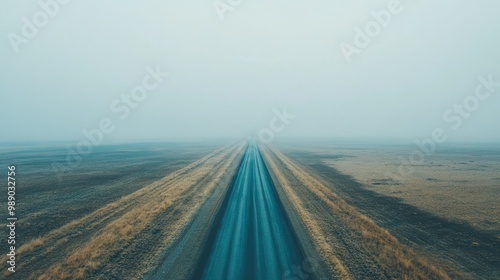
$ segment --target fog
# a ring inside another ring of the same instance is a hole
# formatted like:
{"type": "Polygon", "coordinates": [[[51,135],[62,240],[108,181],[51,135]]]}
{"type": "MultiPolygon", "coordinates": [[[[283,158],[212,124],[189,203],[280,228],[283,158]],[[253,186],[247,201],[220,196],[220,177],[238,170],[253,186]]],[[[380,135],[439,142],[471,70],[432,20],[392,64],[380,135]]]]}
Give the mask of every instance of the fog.
{"type": "Polygon", "coordinates": [[[77,141],[85,137],[83,132],[104,129],[104,143],[167,139],[241,138],[270,129],[276,139],[325,137],[363,139],[400,139],[411,143],[414,139],[431,137],[434,128],[442,128],[450,141],[500,141],[500,60],[500,2],[493,0],[471,1],[296,1],[233,0],[217,2],[218,12],[212,1],[95,1],[42,1],[50,3],[51,15],[45,23],[38,1],[3,1],[0,11],[0,32],[4,39],[0,41],[0,141],[77,141]],[[346,44],[357,50],[346,56],[346,44]],[[36,30],[26,27],[25,17],[36,30]],[[283,125],[283,114],[294,115],[286,119],[283,125]]]}

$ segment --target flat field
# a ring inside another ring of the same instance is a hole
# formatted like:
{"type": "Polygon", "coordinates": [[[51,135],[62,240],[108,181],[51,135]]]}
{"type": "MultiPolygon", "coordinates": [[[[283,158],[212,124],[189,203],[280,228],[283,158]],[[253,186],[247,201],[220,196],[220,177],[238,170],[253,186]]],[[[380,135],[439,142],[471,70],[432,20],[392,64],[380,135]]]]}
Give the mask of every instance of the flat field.
{"type": "MultiPolygon", "coordinates": [[[[220,143],[208,144],[171,143],[167,144],[138,144],[101,147],[82,161],[80,165],[65,174],[60,182],[51,166],[53,162],[64,162],[67,155],[65,149],[43,148],[32,149],[22,148],[4,150],[1,156],[17,166],[17,214],[18,218],[16,244],[17,251],[16,274],[11,274],[7,272],[0,276],[15,279],[137,279],[150,270],[154,262],[183,229],[217,184],[226,185],[228,170],[241,150],[241,146],[224,146],[220,143]]],[[[6,247],[2,247],[2,255],[6,254],[6,247]]],[[[0,207],[6,207],[5,201],[0,207]]]]}
{"type": "MultiPolygon", "coordinates": [[[[443,146],[419,164],[411,166],[411,174],[399,175],[400,156],[407,157],[416,147],[370,143],[308,142],[258,144],[251,140],[234,143],[145,143],[97,147],[94,152],[63,174],[55,172],[51,165],[55,162],[64,164],[68,153],[65,149],[50,147],[39,148],[21,147],[0,148],[0,157],[17,167],[16,211],[19,218],[16,229],[16,274],[2,273],[0,279],[218,279],[222,278],[263,279],[498,279],[500,263],[500,148],[485,146],[443,146]]],[[[0,252],[5,255],[7,247],[2,245],[0,252]]],[[[6,221],[6,213],[2,212],[1,221],[6,221]]]]}
{"type": "Polygon", "coordinates": [[[412,166],[414,172],[409,176],[402,176],[397,172],[400,165],[399,156],[408,157],[415,147],[397,145],[393,146],[368,143],[283,143],[277,146],[281,152],[304,169],[312,176],[327,186],[344,201],[385,229],[407,247],[431,260],[454,278],[495,279],[500,272],[500,233],[499,228],[500,184],[498,177],[500,173],[500,150],[496,147],[484,146],[448,146],[438,150],[421,164],[412,166]],[[388,174],[398,174],[392,177],[388,174]]]}

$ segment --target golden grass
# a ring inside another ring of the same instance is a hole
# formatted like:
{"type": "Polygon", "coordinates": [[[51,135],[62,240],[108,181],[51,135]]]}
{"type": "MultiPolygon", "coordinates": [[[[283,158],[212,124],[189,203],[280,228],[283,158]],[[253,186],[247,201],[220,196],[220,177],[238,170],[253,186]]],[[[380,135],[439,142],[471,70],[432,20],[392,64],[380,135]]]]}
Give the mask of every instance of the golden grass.
{"type": "MultiPolygon", "coordinates": [[[[456,220],[463,221],[483,230],[500,231],[500,208],[495,206],[500,204],[500,196],[490,194],[498,192],[499,181],[498,176],[500,170],[498,156],[477,157],[471,158],[462,154],[443,154],[437,153],[425,164],[411,166],[414,170],[411,176],[400,176],[397,171],[400,164],[399,155],[411,152],[395,148],[388,149],[352,150],[343,150],[339,148],[335,153],[351,155],[338,160],[322,160],[326,165],[331,166],[343,173],[351,176],[371,190],[385,196],[390,196],[400,198],[406,203],[449,220],[456,220]],[[394,182],[398,185],[390,185],[394,182]]],[[[321,150],[326,155],[332,155],[332,150],[321,150]]]]}
{"type": "MultiPolygon", "coordinates": [[[[107,259],[121,248],[125,246],[160,213],[179,201],[185,193],[190,193],[194,185],[199,189],[193,194],[195,198],[186,215],[180,218],[169,227],[172,238],[179,232],[199,206],[215,187],[230,164],[243,150],[243,145],[233,145],[219,149],[204,157],[135,192],[105,206],[83,217],[50,232],[44,236],[34,239],[19,248],[17,253],[25,257],[23,263],[19,265],[19,269],[28,268],[32,262],[42,261],[49,255],[59,255],[63,257],[60,263],[52,266],[44,272],[35,271],[30,278],[49,279],[84,279],[88,272],[100,269],[107,259]],[[207,178],[212,179],[205,186],[199,183],[207,178]],[[72,251],[67,250],[68,245],[77,248],[72,251]],[[74,245],[80,242],[85,242],[79,246],[74,245]]],[[[6,261],[5,256],[0,261],[6,261]]]]}
{"type": "Polygon", "coordinates": [[[265,159],[270,168],[289,199],[303,222],[309,230],[314,241],[317,249],[331,267],[330,269],[336,272],[341,279],[351,279],[348,270],[341,260],[337,258],[333,249],[328,242],[326,236],[313,217],[305,208],[301,200],[295,192],[289,182],[285,177],[283,173],[281,173],[275,163],[267,153],[263,153],[265,159]]]}
{"type": "MultiPolygon", "coordinates": [[[[196,164],[196,168],[181,171],[177,173],[183,175],[178,178],[170,179],[159,189],[156,184],[139,191],[122,200],[125,201],[140,195],[146,196],[148,200],[141,199],[141,202],[121,216],[115,219],[87,242],[72,252],[63,262],[53,265],[44,273],[37,278],[41,280],[48,279],[85,279],[88,273],[96,270],[103,266],[110,257],[138,236],[140,232],[146,228],[158,214],[162,213],[176,203],[181,201],[186,193],[205,177],[212,176],[210,182],[201,186],[201,191],[191,194],[196,198],[189,206],[189,210],[173,222],[167,226],[170,238],[167,242],[175,237],[187,223],[202,203],[214,189],[233,161],[242,150],[243,146],[238,146],[205,160],[202,165],[196,164]]],[[[104,208],[115,208],[115,204],[104,208]]]]}
{"type": "MultiPolygon", "coordinates": [[[[386,230],[380,227],[373,221],[345,202],[329,188],[302,169],[277,150],[269,148],[268,151],[272,153],[279,159],[295,178],[301,183],[301,187],[305,187],[330,208],[345,224],[350,229],[362,237],[364,247],[375,257],[377,261],[384,269],[392,274],[398,275],[404,279],[450,279],[446,272],[440,269],[402,244],[386,230]]],[[[266,151],[265,156],[273,171],[289,196],[294,196],[293,191],[288,182],[266,151]]],[[[305,224],[314,224],[314,217],[304,210],[299,209],[304,207],[297,196],[292,201],[295,207],[305,224]]],[[[326,237],[314,237],[317,244],[321,252],[327,260],[331,259],[330,252],[325,255],[326,246],[320,242],[326,237]]],[[[319,234],[323,234],[320,229],[310,228],[312,236],[319,234]]]]}
{"type": "Polygon", "coordinates": [[[110,218],[110,213],[116,213],[129,207],[135,203],[137,199],[151,197],[155,192],[159,188],[170,182],[177,180],[181,175],[195,168],[204,163],[209,159],[219,153],[222,149],[220,149],[192,163],[185,167],[170,174],[162,179],[147,186],[135,192],[107,205],[102,208],[91,213],[80,219],[71,222],[59,228],[52,231],[48,234],[46,236],[37,238],[20,247],[18,251],[19,254],[29,253],[38,247],[48,242],[54,242],[69,234],[68,233],[76,228],[84,226],[88,228],[92,228],[110,218]]]}

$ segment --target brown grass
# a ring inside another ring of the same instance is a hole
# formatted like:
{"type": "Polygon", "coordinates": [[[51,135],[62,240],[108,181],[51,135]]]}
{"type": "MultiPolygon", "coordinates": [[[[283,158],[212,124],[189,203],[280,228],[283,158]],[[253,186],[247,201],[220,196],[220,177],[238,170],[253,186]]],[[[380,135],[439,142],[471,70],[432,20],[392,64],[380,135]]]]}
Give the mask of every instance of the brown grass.
{"type": "MultiPolygon", "coordinates": [[[[393,236],[386,230],[380,227],[373,221],[348,204],[324,184],[310,175],[295,163],[294,163],[281,153],[274,149],[266,149],[265,157],[279,181],[289,196],[294,197],[293,191],[282,172],[269,154],[274,154],[277,159],[283,163],[285,167],[302,185],[294,187],[305,187],[311,192],[345,223],[350,230],[362,237],[362,241],[365,248],[374,256],[378,263],[391,275],[396,275],[403,279],[450,279],[446,272],[438,268],[423,257],[418,255],[412,250],[403,245],[393,236]]],[[[296,197],[292,201],[295,207],[305,224],[314,224],[314,217],[301,208],[303,208],[300,198],[296,197]]],[[[331,259],[330,253],[321,242],[327,237],[314,237],[317,234],[323,235],[320,229],[309,228],[321,252],[327,260],[331,259]]],[[[330,261],[335,268],[335,264],[330,261]]]]}
{"type": "MultiPolygon", "coordinates": [[[[189,190],[198,182],[210,174],[213,178],[209,183],[204,185],[199,192],[193,194],[196,198],[194,203],[189,206],[189,210],[172,223],[166,226],[169,233],[169,241],[177,235],[203,202],[213,190],[237,155],[241,152],[243,146],[238,146],[211,158],[201,165],[175,180],[171,180],[161,188],[153,188],[153,195],[147,195],[147,201],[143,201],[113,221],[86,243],[75,250],[61,263],[53,265],[37,279],[85,279],[88,273],[96,270],[106,264],[107,260],[134,239],[143,230],[147,227],[158,214],[165,211],[174,204],[180,201],[189,190]]],[[[145,195],[144,190],[140,190],[141,194],[145,195]]]]}
{"type": "Polygon", "coordinates": [[[349,279],[351,278],[346,267],[341,260],[338,259],[332,247],[328,242],[326,236],[313,217],[305,208],[301,200],[295,192],[283,173],[280,172],[276,164],[267,153],[263,153],[265,159],[269,166],[269,167],[276,177],[280,185],[284,190],[287,196],[290,200],[295,209],[299,215],[302,221],[310,232],[311,236],[314,240],[317,249],[331,267],[329,268],[338,274],[341,279],[349,279]]]}
{"type": "Polygon", "coordinates": [[[328,155],[332,155],[332,150],[320,150],[325,156],[323,163],[351,176],[371,190],[385,196],[390,196],[400,198],[406,203],[449,220],[456,220],[465,222],[477,228],[488,231],[500,231],[500,206],[500,196],[491,193],[498,193],[500,184],[497,178],[500,170],[500,157],[493,154],[483,157],[469,155],[470,150],[467,155],[460,153],[437,153],[425,164],[411,166],[414,170],[411,176],[398,176],[398,168],[401,163],[399,158],[399,154],[408,154],[412,151],[399,148],[379,148],[375,149],[349,150],[335,149],[335,154],[345,154],[349,156],[334,160],[328,159],[328,155]]]}
{"type": "Polygon", "coordinates": [[[179,232],[205,199],[213,190],[230,164],[243,150],[243,145],[233,145],[229,147],[224,147],[135,192],[107,205],[80,219],[71,222],[41,237],[32,240],[18,249],[17,253],[24,256],[23,262],[19,267],[29,269],[31,263],[43,261],[48,256],[54,256],[61,259],[56,263],[43,271],[35,271],[30,278],[47,279],[84,279],[93,271],[101,269],[112,255],[119,253],[121,249],[129,245],[153,220],[156,216],[176,204],[180,204],[182,196],[188,194],[193,197],[192,203],[186,206],[187,210],[171,224],[166,225],[165,230],[169,230],[169,240],[174,239],[179,232]]]}

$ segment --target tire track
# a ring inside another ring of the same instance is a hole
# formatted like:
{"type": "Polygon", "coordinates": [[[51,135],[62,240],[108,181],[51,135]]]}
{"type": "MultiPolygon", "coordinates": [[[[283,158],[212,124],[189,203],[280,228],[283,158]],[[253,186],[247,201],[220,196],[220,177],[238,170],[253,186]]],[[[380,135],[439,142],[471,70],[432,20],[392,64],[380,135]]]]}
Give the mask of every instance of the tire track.
{"type": "MultiPolygon", "coordinates": [[[[242,146],[233,145],[229,147],[224,147],[181,169],[133,193],[105,206],[82,218],[67,224],[51,232],[20,247],[18,253],[24,257],[16,276],[26,275],[25,279],[29,278],[50,279],[84,279],[89,272],[99,270],[107,259],[123,246],[133,242],[132,238],[143,230],[153,218],[173,205],[184,193],[189,192],[190,188],[199,184],[203,178],[214,171],[213,166],[224,167],[219,163],[232,157],[242,146]],[[49,264],[59,263],[50,267],[49,264]]],[[[215,175],[214,180],[218,179],[215,175]]]]}
{"type": "MultiPolygon", "coordinates": [[[[311,237],[316,240],[318,248],[327,260],[332,258],[332,254],[344,262],[350,275],[355,278],[377,277],[377,279],[391,278],[406,279],[449,279],[448,274],[400,243],[399,241],[386,230],[379,227],[374,222],[346,203],[327,186],[310,175],[297,165],[275,149],[265,148],[265,157],[280,181],[281,186],[290,192],[294,192],[297,198],[296,208],[305,223],[316,223],[321,230],[311,230],[311,237]],[[330,252],[326,245],[320,243],[324,239],[331,243],[330,252]],[[316,237],[320,233],[324,237],[316,237]]],[[[339,272],[338,266],[332,261],[333,272],[339,272]]]]}
{"type": "Polygon", "coordinates": [[[211,245],[207,258],[202,261],[200,273],[196,278],[207,279],[282,279],[283,275],[296,264],[301,262],[304,258],[302,249],[293,231],[275,190],[256,144],[251,142],[248,147],[235,182],[232,187],[215,235],[213,239],[209,241],[211,245]]]}

